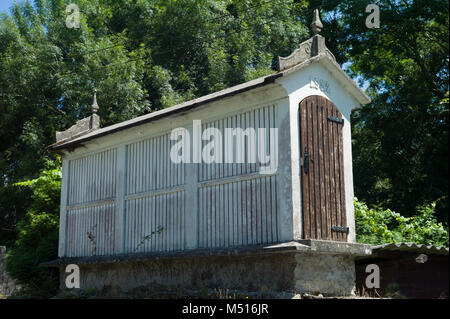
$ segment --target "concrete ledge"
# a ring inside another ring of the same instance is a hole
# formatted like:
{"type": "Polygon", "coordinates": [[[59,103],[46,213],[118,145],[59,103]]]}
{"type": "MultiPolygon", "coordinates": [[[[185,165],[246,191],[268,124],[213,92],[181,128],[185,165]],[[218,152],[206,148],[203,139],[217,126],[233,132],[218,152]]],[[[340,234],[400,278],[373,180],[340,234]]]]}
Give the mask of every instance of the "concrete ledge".
{"type": "Polygon", "coordinates": [[[351,243],[330,241],[318,240],[313,240],[309,239],[307,240],[303,240],[297,241],[300,243],[309,247],[311,252],[312,251],[319,253],[332,254],[342,254],[356,256],[366,256],[372,254],[372,246],[368,244],[351,243]]]}
{"type": "Polygon", "coordinates": [[[87,264],[110,263],[125,262],[142,261],[166,259],[181,259],[185,258],[241,255],[282,253],[305,252],[313,252],[319,254],[365,256],[371,254],[371,245],[327,241],[315,240],[301,240],[269,245],[259,245],[240,247],[235,247],[224,249],[201,249],[167,252],[134,253],[111,255],[79,257],[64,257],[51,261],[42,263],[41,266],[54,267],[70,264],[87,264]]]}
{"type": "Polygon", "coordinates": [[[308,251],[310,248],[306,245],[295,242],[289,242],[285,243],[272,245],[259,245],[240,247],[236,247],[224,249],[200,249],[166,252],[131,253],[125,254],[79,257],[64,257],[52,261],[41,263],[42,266],[55,267],[74,263],[77,264],[87,264],[110,263],[125,262],[146,261],[166,259],[177,259],[222,256],[244,255],[255,254],[268,254],[278,252],[283,252],[308,251]]]}

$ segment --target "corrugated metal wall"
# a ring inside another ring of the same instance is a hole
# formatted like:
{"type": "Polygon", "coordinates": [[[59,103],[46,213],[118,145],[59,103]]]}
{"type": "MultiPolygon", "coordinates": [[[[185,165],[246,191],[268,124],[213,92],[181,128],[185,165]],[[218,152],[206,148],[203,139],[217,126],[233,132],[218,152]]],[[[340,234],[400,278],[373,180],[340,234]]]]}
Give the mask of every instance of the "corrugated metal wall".
{"type": "Polygon", "coordinates": [[[185,163],[174,164],[170,159],[170,151],[172,143],[169,133],[161,136],[155,137],[139,142],[127,145],[126,152],[127,179],[125,190],[125,252],[170,251],[183,249],[185,232],[184,221],[185,206],[184,173],[185,163]]]}
{"type": "Polygon", "coordinates": [[[115,228],[115,205],[113,201],[102,205],[92,205],[68,210],[67,221],[68,225],[67,230],[68,247],[67,248],[67,256],[81,256],[104,255],[112,254],[115,250],[114,238],[115,228]]]}
{"type": "Polygon", "coordinates": [[[127,200],[126,208],[125,235],[125,252],[171,251],[180,250],[184,249],[184,237],[185,233],[184,224],[184,214],[185,210],[184,199],[184,191],[175,192],[148,196],[127,200]]]}
{"type": "Polygon", "coordinates": [[[116,149],[112,149],[78,159],[70,160],[68,177],[69,181],[68,194],[66,241],[66,256],[79,256],[104,255],[114,253],[116,177],[116,149]]]}
{"type": "MultiPolygon", "coordinates": [[[[249,163],[246,143],[245,150],[245,163],[221,164],[214,163],[210,164],[202,163],[199,170],[199,246],[207,248],[225,247],[276,242],[278,238],[277,223],[276,186],[277,180],[276,176],[270,176],[259,174],[260,166],[268,165],[259,163],[256,153],[256,163],[249,163]]],[[[225,128],[254,128],[256,132],[261,128],[275,127],[275,106],[268,106],[262,108],[235,115],[219,120],[208,122],[202,124],[202,131],[210,127],[218,128],[225,140],[225,128]]],[[[265,140],[256,139],[258,147],[266,146],[266,154],[269,154],[270,147],[269,130],[266,130],[265,140]]],[[[225,143],[223,143],[223,154],[225,154],[225,143]]],[[[205,146],[209,141],[203,141],[205,146]]]]}
{"type": "MultiPolygon", "coordinates": [[[[186,163],[174,164],[170,159],[170,149],[175,142],[171,141],[168,133],[125,145],[125,168],[123,238],[124,244],[122,253],[183,250],[186,246],[186,232],[192,231],[185,228],[187,210],[193,207],[186,207],[186,163]]],[[[259,174],[260,166],[268,165],[257,163],[227,163],[199,164],[196,176],[198,202],[198,248],[226,247],[274,242],[278,242],[277,203],[277,173],[259,174]]],[[[118,169],[117,148],[69,161],[66,242],[66,256],[82,256],[115,254],[119,252],[115,240],[116,225],[122,225],[116,221],[116,177],[118,169]]],[[[276,127],[275,106],[272,105],[201,124],[203,129],[210,127],[218,128],[225,140],[225,128],[261,128],[276,127]]],[[[259,147],[266,146],[266,154],[270,151],[269,130],[265,136],[257,141],[259,147]]],[[[227,151],[223,142],[223,155],[227,151]]]]}
{"type": "Polygon", "coordinates": [[[116,194],[116,149],[112,149],[92,155],[70,161],[69,174],[70,185],[68,192],[68,206],[75,205],[101,200],[114,198],[116,194]]]}
{"type": "Polygon", "coordinates": [[[278,237],[277,227],[276,182],[276,176],[261,177],[247,178],[233,182],[220,182],[214,185],[201,187],[199,193],[199,245],[206,248],[227,247],[265,243],[276,242],[278,237]]]}

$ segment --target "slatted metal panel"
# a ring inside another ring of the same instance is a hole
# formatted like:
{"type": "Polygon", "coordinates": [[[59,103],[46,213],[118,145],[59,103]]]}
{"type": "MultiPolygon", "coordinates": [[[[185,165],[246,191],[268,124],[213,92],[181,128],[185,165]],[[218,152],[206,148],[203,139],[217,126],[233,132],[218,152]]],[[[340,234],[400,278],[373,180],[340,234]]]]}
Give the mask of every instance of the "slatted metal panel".
{"type": "MultiPolygon", "coordinates": [[[[267,175],[259,174],[260,166],[266,166],[258,161],[258,155],[256,163],[248,163],[247,143],[246,141],[245,154],[246,152],[245,163],[235,163],[231,164],[221,163],[201,164],[199,170],[199,246],[206,248],[226,247],[276,242],[278,238],[277,209],[277,174],[267,175]]],[[[257,139],[256,144],[259,148],[266,147],[266,154],[270,154],[270,141],[268,128],[275,127],[275,106],[268,106],[203,124],[203,130],[211,127],[218,128],[225,141],[225,128],[255,128],[256,132],[258,128],[267,128],[264,140],[257,139]]],[[[226,148],[224,141],[222,153],[225,159],[226,148]]]]}
{"type": "MultiPolygon", "coordinates": [[[[237,163],[235,156],[232,164],[227,164],[225,160],[226,153],[225,136],[225,128],[240,128],[244,130],[250,128],[254,128],[256,133],[256,145],[253,149],[261,148],[265,146],[267,155],[270,155],[270,132],[268,128],[275,128],[275,106],[271,105],[249,111],[209,122],[202,123],[202,132],[209,128],[215,128],[219,130],[222,136],[223,141],[222,146],[223,163],[205,163],[203,160],[199,170],[199,176],[198,178],[200,182],[209,180],[213,180],[228,177],[255,173],[259,172],[261,166],[265,166],[269,164],[260,163],[258,159],[258,153],[255,154],[256,159],[256,163],[249,163],[248,144],[247,137],[245,140],[245,159],[244,163],[237,163]],[[258,128],[267,129],[263,139],[258,139],[258,128]]],[[[206,140],[202,140],[202,149],[210,142],[206,140]]],[[[233,152],[236,153],[235,147],[233,152]]]]}
{"type": "Polygon", "coordinates": [[[255,177],[227,183],[218,183],[212,186],[202,186],[199,191],[199,246],[206,248],[227,247],[275,242],[278,240],[277,205],[277,176],[255,177]]]}
{"type": "Polygon", "coordinates": [[[108,150],[69,161],[69,178],[66,227],[66,256],[80,256],[105,255],[114,253],[115,217],[116,175],[116,169],[117,157],[116,149],[108,150]]]}
{"type": "Polygon", "coordinates": [[[115,197],[116,191],[116,149],[112,149],[70,161],[69,174],[70,185],[68,192],[68,205],[73,205],[102,200],[115,197]]]}
{"type": "Polygon", "coordinates": [[[173,144],[168,133],[160,136],[154,137],[138,142],[127,145],[126,150],[126,169],[125,226],[125,252],[171,251],[184,249],[185,231],[184,222],[185,204],[185,190],[183,186],[185,182],[185,163],[174,164],[170,158],[170,149],[173,144]]]}
{"type": "Polygon", "coordinates": [[[125,241],[125,251],[130,253],[137,252],[160,251],[169,251],[182,250],[184,247],[185,228],[183,228],[185,215],[184,192],[176,192],[151,196],[128,200],[126,206],[125,241]]]}
{"type": "Polygon", "coordinates": [[[170,134],[155,137],[131,144],[127,145],[127,173],[126,194],[128,195],[151,191],[153,190],[164,189],[184,184],[184,171],[185,165],[173,163],[170,159],[170,150],[173,143],[170,139],[170,134]]]}
{"type": "Polygon", "coordinates": [[[105,255],[112,254],[115,250],[114,236],[115,224],[115,206],[114,202],[110,202],[99,205],[91,205],[70,209],[67,213],[67,223],[66,234],[67,246],[66,255],[70,257],[79,256],[105,255]]]}
{"type": "MultiPolygon", "coordinates": [[[[198,208],[194,213],[197,223],[198,247],[224,247],[278,242],[277,181],[276,169],[273,173],[260,174],[260,168],[269,164],[247,162],[249,154],[245,155],[245,163],[224,164],[226,163],[201,164],[197,166],[195,178],[188,183],[185,163],[174,164],[170,159],[170,149],[176,141],[171,141],[169,133],[124,145],[123,158],[119,162],[117,149],[112,149],[69,161],[66,239],[66,256],[81,256],[158,251],[185,250],[187,243],[186,215],[191,207],[186,207],[186,186],[197,187],[189,192],[197,197],[198,208]],[[124,168],[123,200],[117,198],[116,174],[120,170],[117,163],[124,168]],[[115,217],[120,216],[116,209],[123,209],[123,220],[116,221],[115,217]],[[116,208],[117,203],[123,203],[123,207],[116,208]]],[[[276,124],[275,107],[271,105],[204,123],[202,129],[209,127],[218,127],[225,139],[225,128],[256,128],[256,149],[265,147],[267,156],[279,145],[271,145],[269,129],[262,138],[258,138],[258,128],[274,128],[276,124]]],[[[223,142],[223,155],[227,150],[223,142]]],[[[248,140],[245,146],[246,154],[248,140]]]]}
{"type": "Polygon", "coordinates": [[[320,96],[312,96],[303,100],[300,104],[300,129],[301,149],[303,161],[302,170],[302,201],[304,238],[343,241],[347,241],[347,233],[332,229],[346,229],[345,188],[344,182],[343,155],[342,115],[330,101],[320,96]]]}

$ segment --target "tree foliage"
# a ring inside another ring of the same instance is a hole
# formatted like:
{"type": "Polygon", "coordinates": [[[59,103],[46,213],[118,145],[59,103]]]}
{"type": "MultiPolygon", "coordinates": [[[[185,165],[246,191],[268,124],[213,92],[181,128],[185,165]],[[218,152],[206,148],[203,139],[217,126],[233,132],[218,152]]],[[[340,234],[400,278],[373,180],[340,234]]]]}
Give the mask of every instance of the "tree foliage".
{"type": "Polygon", "coordinates": [[[54,295],[58,286],[58,280],[57,271],[54,269],[45,268],[39,265],[42,262],[53,260],[57,258],[59,215],[59,205],[61,181],[61,174],[60,163],[47,161],[47,168],[42,171],[38,178],[14,184],[15,187],[27,188],[31,190],[32,194],[31,196],[32,202],[24,218],[19,222],[17,227],[18,233],[18,238],[8,252],[7,259],[6,268],[9,274],[23,285],[22,295],[30,297],[50,297],[54,295]]]}
{"type": "Polygon", "coordinates": [[[360,202],[355,198],[354,202],[355,208],[355,219],[357,242],[377,245],[387,243],[400,243],[402,242],[449,247],[449,228],[436,220],[435,212],[436,202],[419,206],[416,210],[416,215],[412,217],[405,217],[389,209],[384,209],[379,207],[369,208],[364,202],[360,202]]]}
{"type": "Polygon", "coordinates": [[[11,14],[0,16],[0,194],[0,242],[14,241],[18,221],[24,216],[28,204],[29,194],[10,186],[16,182],[36,178],[48,158],[52,159],[53,155],[48,153],[46,146],[54,142],[55,131],[63,131],[80,119],[89,115],[94,86],[98,91],[99,112],[102,127],[216,91],[271,72],[276,56],[289,54],[300,42],[308,37],[308,32],[299,18],[307,8],[307,1],[263,0],[252,1],[238,0],[155,0],[35,0],[18,2],[11,9],[11,14]],[[66,28],[66,6],[74,2],[80,9],[80,29],[66,28]]]}
{"type": "Polygon", "coordinates": [[[443,197],[438,203],[437,210],[440,220],[448,223],[449,197],[449,177],[448,173],[449,153],[449,111],[448,96],[449,74],[449,2],[442,0],[381,0],[376,2],[380,9],[380,28],[368,29],[364,22],[368,15],[365,11],[366,6],[374,1],[367,0],[357,1],[348,0],[340,1],[322,1],[322,9],[329,12],[325,17],[325,32],[341,62],[349,62],[348,72],[368,87],[366,91],[372,97],[372,103],[353,113],[352,125],[355,192],[357,197],[370,204],[388,207],[406,216],[416,215],[416,207],[425,203],[429,204],[443,197]]]}

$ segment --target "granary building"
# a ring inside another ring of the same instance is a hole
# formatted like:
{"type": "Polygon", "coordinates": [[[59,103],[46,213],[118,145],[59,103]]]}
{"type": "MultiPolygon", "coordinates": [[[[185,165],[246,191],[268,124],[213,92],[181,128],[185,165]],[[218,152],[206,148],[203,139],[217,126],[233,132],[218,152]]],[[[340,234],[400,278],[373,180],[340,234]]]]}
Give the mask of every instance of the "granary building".
{"type": "Polygon", "coordinates": [[[319,293],[335,295],[352,294],[355,284],[354,257],[370,253],[370,246],[355,244],[350,114],[356,109],[371,101],[339,66],[320,34],[321,24],[317,11],[312,26],[314,36],[303,43],[288,57],[279,59],[279,70],[271,74],[197,99],[100,129],[95,100],[93,115],[80,121],[66,132],[57,132],[57,142],[49,147],[63,156],[59,245],[59,259],[51,264],[61,267],[61,285],[64,289],[65,264],[78,264],[81,270],[81,288],[111,289],[127,294],[142,288],[152,291],[198,290],[205,288],[219,288],[252,292],[264,291],[273,296],[282,293],[319,293]]]}

